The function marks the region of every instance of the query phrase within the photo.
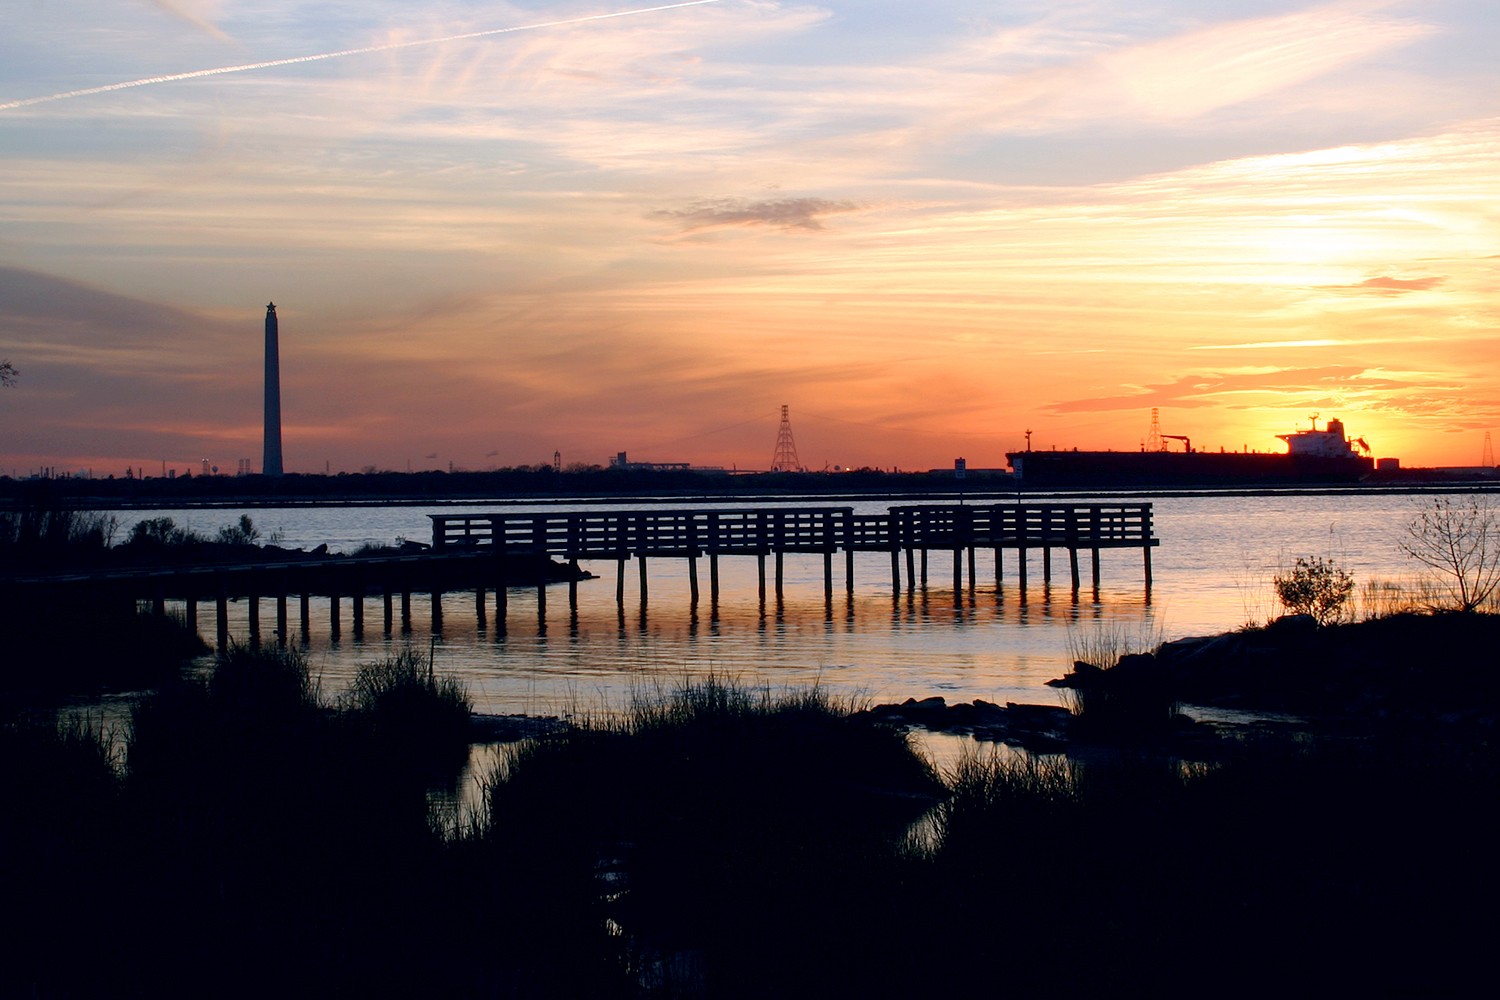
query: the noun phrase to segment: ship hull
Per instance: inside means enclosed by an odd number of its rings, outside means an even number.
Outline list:
[[[1356,482],[1373,471],[1373,462],[1367,458],[1232,452],[1131,452],[1074,450],[1008,453],[1011,467],[1023,485],[1044,487],[1149,486],[1229,486],[1252,485],[1331,484]]]

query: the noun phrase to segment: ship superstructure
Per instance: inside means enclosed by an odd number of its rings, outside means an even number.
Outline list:
[[[1317,430],[1318,413],[1310,417],[1312,430],[1276,435],[1280,439],[1287,442],[1289,455],[1328,458],[1360,458],[1360,454],[1353,447],[1357,444],[1368,455],[1370,448],[1363,438],[1351,439],[1346,437],[1342,421],[1335,418],[1328,421],[1325,430]]]

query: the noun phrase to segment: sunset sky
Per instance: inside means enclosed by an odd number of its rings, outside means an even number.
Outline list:
[[[602,463],[622,449],[638,460],[767,468],[785,403],[806,466],[1001,467],[1031,429],[1033,447],[1140,448],[1157,406],[1163,428],[1206,448],[1279,450],[1275,436],[1332,416],[1403,465],[1479,465],[1486,431],[1500,432],[1500,31],[1494,0],[901,0],[716,0],[668,7],[596,0],[319,0],[15,0],[0,7],[0,354],[21,376],[0,394],[0,473],[183,469],[261,461],[262,322],[269,299],[280,313],[284,444],[287,471],[496,467],[543,462]]]

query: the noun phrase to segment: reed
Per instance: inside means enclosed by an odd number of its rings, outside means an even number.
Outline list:
[[[1073,669],[1061,687],[1065,704],[1075,718],[1080,734],[1119,739],[1147,738],[1176,723],[1180,707],[1167,672],[1158,667],[1151,652],[1161,645],[1161,625],[1144,621],[1133,631],[1121,621],[1095,622],[1088,627],[1072,626],[1068,633],[1068,647]]]
[[[551,899],[567,892],[617,928],[612,947],[630,975],[663,976],[695,954],[712,953],[721,990],[736,982],[769,985],[766,977],[786,971],[765,964],[765,955],[845,936],[850,899],[870,897],[868,914],[884,913],[891,904],[882,876],[899,860],[906,829],[943,791],[933,770],[904,733],[849,714],[848,707],[816,689],[786,694],[746,687],[720,675],[686,680],[663,699],[639,699],[620,716],[585,719],[566,733],[521,744],[510,753],[492,780],[490,838],[508,856],[523,855],[555,872]],[[905,922],[891,912],[891,927]]]
[[[114,729],[106,725],[102,716],[66,712],[58,718],[23,718],[0,727],[0,801],[7,802],[10,818],[55,829],[94,811],[116,796],[124,748]]]
[[[1068,628],[1066,640],[1069,658],[1075,662],[1083,662],[1102,669],[1110,669],[1124,656],[1150,652],[1162,643],[1163,629],[1159,623],[1143,620],[1132,626],[1117,619],[1083,624],[1071,623]]]
[[[118,518],[102,512],[77,510],[43,505],[0,512],[0,563],[27,563],[44,562],[54,565],[67,565],[90,561],[109,548],[119,527]]]
[[[464,684],[455,677],[435,674],[431,653],[425,655],[409,645],[391,657],[361,666],[348,689],[337,702],[351,728],[371,741],[371,748],[389,766],[408,767],[434,778],[454,779],[467,760],[471,729],[472,701]]]

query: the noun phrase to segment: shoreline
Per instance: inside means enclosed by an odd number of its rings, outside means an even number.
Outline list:
[[[1131,498],[1217,496],[1413,495],[1439,493],[1500,492],[1500,475],[1455,477],[1436,470],[1413,470],[1354,483],[1259,483],[1150,486],[1102,482],[1092,486],[1030,487],[1006,473],[970,471],[966,479],[956,479],[952,470],[905,473],[866,472],[711,475],[692,473],[620,473],[602,470],[584,473],[427,473],[317,476],[291,475],[282,478],[217,476],[168,479],[12,479],[0,476],[0,511],[45,507],[118,510],[394,506],[511,506],[691,503],[717,504],[769,500],[838,503],[881,501],[902,502],[944,500],[998,503],[1049,498],[1112,497]]]

